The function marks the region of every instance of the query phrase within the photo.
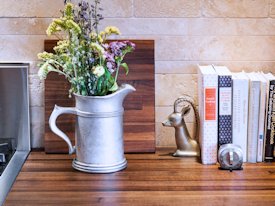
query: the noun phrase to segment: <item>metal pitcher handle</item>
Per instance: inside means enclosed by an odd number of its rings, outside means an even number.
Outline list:
[[[56,122],[57,118],[62,114],[77,114],[76,109],[77,108],[71,107],[62,107],[55,105],[54,109],[49,119],[49,124],[50,128],[52,131],[53,132],[61,138],[68,144],[69,150],[69,154],[71,154],[75,153],[75,146],[72,146],[72,144],[68,136],[57,127]]]

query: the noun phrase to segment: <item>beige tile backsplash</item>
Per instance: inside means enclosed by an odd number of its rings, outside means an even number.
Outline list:
[[[211,64],[226,65],[233,71],[254,71],[261,70],[275,72],[275,0],[270,0],[162,0],[101,0],[105,18],[101,26],[112,25],[119,27],[125,38],[140,39],[155,39],[156,76],[156,146],[175,146],[174,133],[173,128],[162,127],[161,122],[172,112],[174,99],[184,94],[192,95],[197,103],[197,87],[196,64]],[[43,51],[43,42],[46,38],[45,31],[52,18],[60,15],[59,11],[63,6],[63,0],[27,0],[23,1],[11,0],[0,0],[0,61],[26,61],[31,63],[30,76],[30,94],[32,137],[32,147],[43,147],[44,115],[44,84],[37,78],[37,62],[36,53]],[[194,116],[192,112],[186,119],[191,134],[194,135]]]

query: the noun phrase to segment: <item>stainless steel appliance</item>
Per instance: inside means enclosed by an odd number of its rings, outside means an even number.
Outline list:
[[[28,76],[28,72],[29,64],[18,63],[12,64],[4,63],[0,63],[0,205],[2,205],[16,178],[30,151],[30,131],[29,108]]]

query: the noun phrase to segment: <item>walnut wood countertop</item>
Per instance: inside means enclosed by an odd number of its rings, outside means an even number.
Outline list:
[[[72,156],[66,155],[51,155],[40,152],[32,152],[19,175],[8,196],[5,205],[36,206],[49,205],[113,205],[203,205],[275,205],[275,163],[244,164],[244,170],[231,172],[218,170],[218,165],[203,165],[197,162],[195,158],[175,158],[168,155],[175,149],[158,149],[157,154],[130,154],[126,155],[128,160],[128,168],[123,171],[111,174],[88,174],[75,171],[71,166],[71,162]]]

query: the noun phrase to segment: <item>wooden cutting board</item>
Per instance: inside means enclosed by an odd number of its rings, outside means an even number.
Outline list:
[[[124,83],[128,83],[136,88],[136,92],[129,94],[124,102],[125,113],[124,116],[124,136],[125,152],[128,153],[151,152],[155,152],[155,99],[154,54],[154,40],[130,40],[136,44],[136,50],[128,55],[125,59],[129,66],[130,70],[127,76],[122,71],[119,77],[119,84]],[[74,107],[74,98],[68,98],[68,91],[70,86],[64,77],[56,74],[57,73],[50,73],[45,81],[45,153],[68,153],[68,148],[65,142],[53,133],[52,132],[49,127],[48,121],[55,104],[65,107]],[[75,115],[61,115],[57,121],[57,126],[69,136],[74,144],[74,135]],[[56,44],[57,40],[45,40],[45,51],[49,52],[53,52],[53,48]]]

